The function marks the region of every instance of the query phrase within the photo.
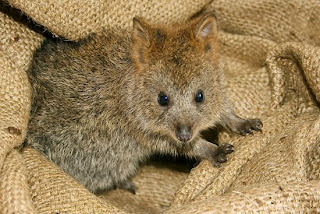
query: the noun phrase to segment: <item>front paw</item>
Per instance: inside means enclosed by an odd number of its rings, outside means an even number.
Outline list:
[[[225,144],[219,145],[216,151],[212,160],[214,166],[216,167],[220,167],[221,165],[221,163],[225,163],[227,160],[227,154],[229,154],[233,152],[234,151],[233,146],[233,145],[226,143]]]
[[[244,136],[249,133],[249,134],[253,134],[253,131],[261,131],[261,128],[263,125],[260,119],[254,118],[256,119],[251,119],[245,120],[239,125],[238,129],[238,133]]]
[[[201,159],[205,159],[210,161],[215,167],[220,167],[222,162],[223,163],[227,161],[227,154],[231,154],[234,150],[233,145],[227,143],[219,145],[214,144],[203,139],[199,139],[201,140],[197,141],[190,153],[193,157],[197,157]]]

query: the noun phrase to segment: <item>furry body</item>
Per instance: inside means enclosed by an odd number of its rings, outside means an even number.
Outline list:
[[[46,41],[34,55],[34,60],[28,74],[33,90],[33,100],[27,143],[41,152],[91,191],[109,190],[115,187],[125,188],[134,191],[130,179],[134,174],[140,163],[155,153],[166,153],[210,160],[216,166],[226,161],[226,154],[232,152],[232,146],[228,144],[217,146],[201,138],[200,131],[219,124],[237,133],[244,134],[253,130],[260,130],[261,121],[257,119],[249,120],[241,119],[233,113],[232,107],[224,93],[223,78],[223,69],[218,57],[217,28],[214,16],[210,14],[195,20],[180,24],[170,28],[162,27],[153,27],[138,19],[134,19],[133,31],[113,29],[91,36],[78,43]],[[159,103],[160,92],[165,94],[168,101],[167,106]],[[204,101],[195,100],[195,96],[199,94],[199,89],[204,95]]]

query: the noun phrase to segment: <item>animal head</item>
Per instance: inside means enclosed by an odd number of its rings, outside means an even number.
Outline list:
[[[164,26],[156,27],[151,26],[141,19],[134,18],[133,23],[132,42],[132,59],[136,68],[135,74],[137,78],[135,94],[139,110],[137,117],[144,130],[161,135],[168,135],[178,142],[189,142],[203,130],[213,126],[219,119],[223,101],[221,81],[221,64],[218,58],[218,50],[217,35],[218,31],[216,19],[213,14],[207,14],[199,18],[193,20],[167,27]]]

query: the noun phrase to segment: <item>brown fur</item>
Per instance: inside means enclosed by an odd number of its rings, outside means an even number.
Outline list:
[[[28,74],[33,87],[33,99],[31,117],[27,139],[27,143],[37,149],[93,192],[119,187],[135,191],[130,181],[140,163],[154,153],[166,153],[211,160],[215,167],[226,161],[226,155],[234,150],[228,143],[218,146],[202,139],[200,135],[201,131],[220,124],[232,131],[243,134],[260,129],[261,122],[257,119],[245,120],[235,115],[224,91],[223,78],[223,67],[218,57],[217,24],[213,14],[206,14],[200,17],[185,23],[179,23],[171,27],[161,26],[152,27],[138,17],[133,20],[133,30],[130,32],[114,29],[92,36],[78,43],[46,41],[34,55],[34,60]],[[169,96],[169,104],[161,107],[158,102],[160,91]],[[203,102],[195,102],[195,96],[199,90],[203,91],[204,98]]]

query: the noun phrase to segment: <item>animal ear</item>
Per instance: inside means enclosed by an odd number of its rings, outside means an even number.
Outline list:
[[[139,18],[135,17],[133,20],[132,41],[133,42],[132,49],[132,58],[138,69],[141,69],[148,61],[148,53],[151,46],[151,34],[152,30],[144,21]]]
[[[133,20],[133,30],[132,35],[134,43],[135,42],[140,42],[146,45],[147,46],[149,46],[151,42],[150,37],[150,29],[149,27],[144,21],[137,17],[134,17]]]
[[[212,43],[215,43],[216,40],[218,35],[218,26],[216,18],[214,14],[213,13],[209,13],[199,18],[195,26],[194,31],[194,38],[195,38],[197,42],[203,43],[206,46],[204,46],[207,51],[212,48],[211,47]]]

